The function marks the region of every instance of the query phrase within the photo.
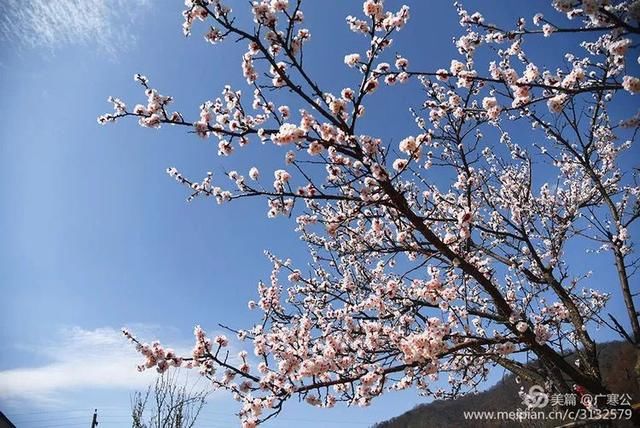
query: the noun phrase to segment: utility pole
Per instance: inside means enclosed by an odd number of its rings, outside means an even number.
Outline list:
[[[94,409],[94,412],[92,421],[91,428],[96,428],[98,426],[97,415],[97,409]]]

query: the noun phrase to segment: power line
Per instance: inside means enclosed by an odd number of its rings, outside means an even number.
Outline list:
[[[79,426],[81,425],[86,426],[86,422],[77,422],[79,423],[64,424],[44,425],[43,425],[38,428],[47,428],[60,427],[75,426]]]
[[[53,418],[56,421],[60,421],[77,419],[81,419],[85,420],[86,419],[86,415],[80,415],[76,416],[58,417]],[[30,419],[16,421],[22,423],[30,423],[47,422],[52,420],[52,418],[46,418],[48,419],[42,419],[28,420]]]
[[[11,415],[15,417],[39,414],[56,413],[69,413],[82,412],[86,412],[91,408],[84,408],[80,409],[66,409],[46,410],[30,412],[15,413]],[[100,406],[102,410],[107,409],[118,409],[118,410],[122,409],[122,406]]]
[[[53,425],[36,425],[39,428],[85,425],[78,420],[85,419],[87,409],[73,409],[71,410],[56,410],[29,412],[13,415],[16,416],[29,416],[66,413],[71,414],[82,412],[85,415],[53,416],[46,419],[37,419],[21,418],[17,421],[20,425],[25,424],[53,423]],[[237,416],[231,413],[213,409],[207,409],[201,413],[198,418],[198,422],[202,422],[204,426],[215,426],[218,424],[228,425],[237,422]],[[375,423],[375,422],[304,418],[288,417],[281,415],[276,418],[275,421],[288,422],[308,423],[312,422],[333,425],[369,426]],[[124,408],[119,406],[105,406],[106,412],[101,413],[99,424],[101,426],[118,424],[121,421],[130,419],[131,415],[130,410]],[[98,427],[97,414],[97,410],[94,410],[95,425],[92,419],[92,428]]]

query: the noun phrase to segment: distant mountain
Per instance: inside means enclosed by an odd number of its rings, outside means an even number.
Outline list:
[[[514,375],[509,375],[488,390],[475,394],[469,395],[453,400],[440,400],[427,404],[422,404],[399,416],[377,424],[372,428],[447,428],[454,427],[458,428],[509,427],[555,427],[563,424],[557,422],[547,421],[526,421],[520,422],[504,420],[465,420],[463,412],[474,411],[513,411],[518,408],[523,408],[518,392],[523,385],[527,391],[530,385],[525,383],[517,384]],[[636,356],[633,346],[625,342],[612,342],[599,345],[600,368],[607,386],[613,393],[632,395],[634,404],[640,400],[640,391],[635,380],[634,371]],[[631,426],[631,423],[621,423],[617,421],[610,426]],[[574,357],[568,357],[572,362]]]

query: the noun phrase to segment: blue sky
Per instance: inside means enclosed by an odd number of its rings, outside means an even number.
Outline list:
[[[137,355],[119,336],[119,327],[128,326],[149,341],[156,338],[183,350],[189,348],[195,323],[214,331],[218,322],[240,327],[250,325],[255,314],[246,311],[246,302],[254,297],[257,280],[268,278],[270,266],[262,251],[268,249],[278,255],[291,255],[300,265],[306,262],[292,222],[282,218],[267,220],[265,201],[245,200],[221,207],[206,199],[185,203],[186,192],[164,173],[172,165],[195,179],[210,171],[238,170],[246,173],[251,166],[279,163],[284,153],[256,143],[229,159],[218,158],[214,140],[201,140],[181,129],[142,130],[133,121],[100,127],[95,117],[111,109],[106,96],[118,96],[131,105],[143,101],[143,93],[131,77],[138,72],[146,74],[162,94],[175,96],[175,106],[187,117],[195,117],[202,101],[217,97],[226,83],[249,93],[240,72],[240,47],[230,43],[214,47],[201,40],[201,25],[188,40],[181,33],[181,2],[90,0],[80,12],[72,0],[59,0],[57,9],[43,7],[44,1],[30,0],[18,10],[16,1],[8,0],[0,8],[0,92],[0,195],[3,207],[0,211],[0,326],[0,409],[24,427],[71,426],[86,424],[94,407],[100,408],[101,427],[126,425],[131,391],[147,386],[151,377],[136,374]],[[342,62],[345,54],[364,51],[364,40],[348,31],[343,17],[361,12],[360,1],[309,2],[304,12],[313,35],[304,61],[325,90],[338,91],[358,76]],[[455,8],[449,3],[413,1],[410,25],[396,36],[396,48],[422,70],[447,66],[455,50],[449,40],[459,32]],[[286,413],[269,426],[364,426],[399,414],[422,401],[412,390],[378,399],[370,408],[322,410],[292,403]],[[362,125],[368,132],[395,142],[415,131],[406,107],[421,103],[414,86],[380,91],[377,107],[370,106]],[[214,394],[202,417],[203,426],[228,426],[234,423],[235,404]],[[497,22],[519,15],[532,17],[534,10],[520,2],[483,2],[486,15]],[[249,17],[246,2],[230,1],[239,16]],[[402,2],[387,1],[389,8],[397,9]],[[620,303],[613,301],[612,312],[620,312]],[[607,261],[593,265],[607,270]]]

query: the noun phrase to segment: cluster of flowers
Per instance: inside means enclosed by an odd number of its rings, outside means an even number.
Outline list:
[[[181,367],[183,364],[183,358],[176,355],[175,351],[169,348],[165,349],[160,343],[156,341],[151,344],[139,343],[131,333],[127,330],[123,328],[122,333],[127,339],[136,344],[136,350],[142,354],[147,359],[144,363],[138,366],[138,371],[143,371],[147,369],[155,367],[158,373],[163,373],[170,367]]]

